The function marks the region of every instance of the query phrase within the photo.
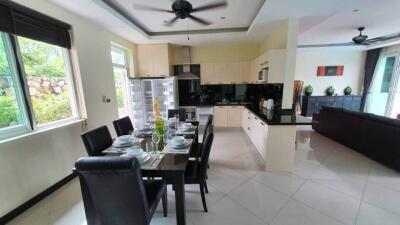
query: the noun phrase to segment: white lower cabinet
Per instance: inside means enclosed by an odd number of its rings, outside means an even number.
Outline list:
[[[268,125],[264,122],[258,117],[257,116],[246,109],[243,113],[242,120],[242,127],[256,148],[260,155],[265,161],[266,159],[267,142],[268,132]]]
[[[239,129],[242,125],[242,114],[243,106],[215,106],[214,109],[214,126],[217,127],[239,127]]]

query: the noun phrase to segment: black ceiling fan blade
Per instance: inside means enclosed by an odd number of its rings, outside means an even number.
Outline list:
[[[196,22],[197,22],[203,25],[207,26],[211,24],[211,22],[209,22],[203,19],[190,15],[187,17],[195,21]]]
[[[177,16],[175,17],[164,24],[166,26],[171,26],[176,23],[176,21],[180,18]]]
[[[164,12],[171,13],[175,13],[171,10],[161,9],[159,8],[148,6],[137,4],[133,4],[133,7],[136,9],[142,10],[153,11]]]
[[[192,12],[197,12],[207,10],[213,9],[226,7],[228,5],[226,1],[222,2],[219,2],[206,5],[198,7],[193,9]]]

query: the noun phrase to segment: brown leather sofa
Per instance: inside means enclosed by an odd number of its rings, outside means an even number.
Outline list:
[[[314,114],[313,119],[314,123],[312,127],[317,132],[332,139],[357,151],[372,159],[399,171],[400,171],[400,121],[398,120],[366,113],[350,111],[338,108],[328,107],[323,107],[319,114]]]

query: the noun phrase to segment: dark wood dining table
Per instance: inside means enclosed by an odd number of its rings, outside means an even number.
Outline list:
[[[171,153],[163,154],[163,156],[158,164],[152,168],[145,167],[141,169],[143,177],[159,177],[166,181],[168,184],[172,184],[174,187],[175,193],[176,215],[177,225],[186,225],[185,193],[185,177],[184,177],[186,168],[189,158],[190,153],[198,140],[198,127],[197,125],[195,131],[193,135],[183,135],[189,139],[193,139],[190,149],[188,154],[178,153]],[[151,142],[151,138],[147,138],[143,141],[147,142]],[[114,153],[106,154],[107,156],[119,154]]]

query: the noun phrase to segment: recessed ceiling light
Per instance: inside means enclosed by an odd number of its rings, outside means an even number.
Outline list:
[[[219,18],[222,20],[224,20],[226,18],[223,16]]]
[[[353,9],[353,12],[359,12],[359,9]]]

